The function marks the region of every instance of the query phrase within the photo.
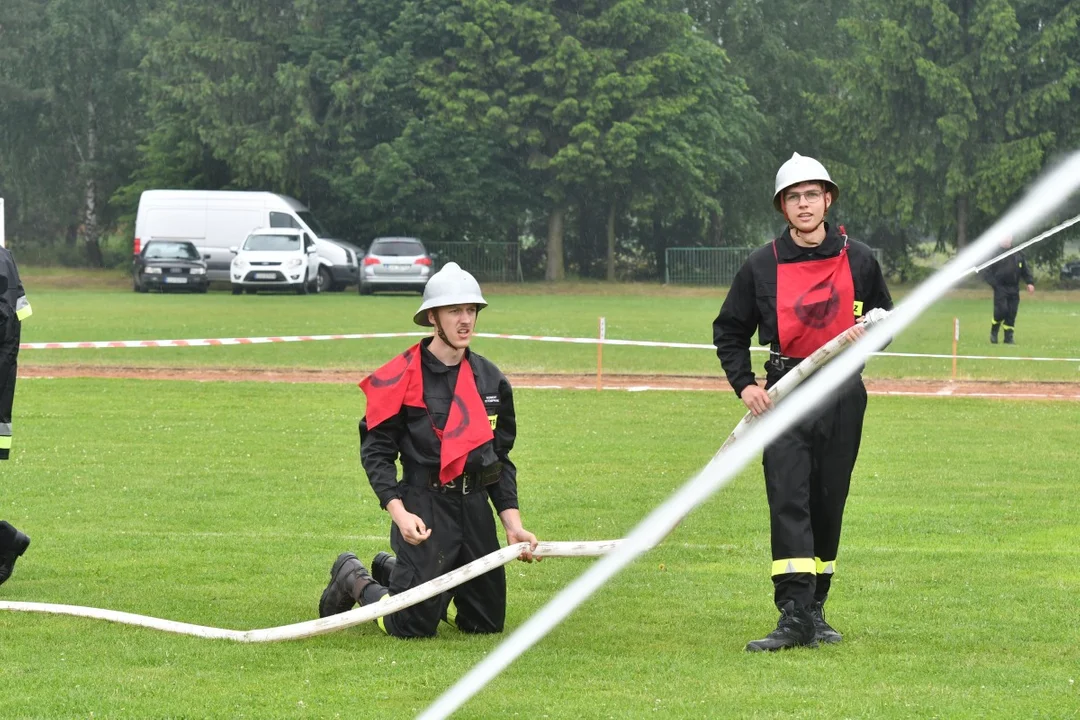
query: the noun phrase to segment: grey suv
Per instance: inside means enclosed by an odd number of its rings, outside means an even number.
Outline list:
[[[415,238],[403,237],[382,237],[374,239],[360,263],[360,279],[358,288],[361,295],[368,295],[378,290],[399,290],[414,291],[422,293],[432,271],[432,259],[421,241]]]

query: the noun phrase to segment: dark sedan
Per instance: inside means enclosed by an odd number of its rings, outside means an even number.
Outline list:
[[[133,291],[144,293],[152,289],[163,292],[168,289],[178,289],[203,293],[207,292],[209,281],[206,273],[207,265],[194,244],[188,241],[164,240],[149,240],[135,258],[133,266]]]

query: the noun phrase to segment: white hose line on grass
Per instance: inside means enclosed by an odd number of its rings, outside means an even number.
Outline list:
[[[280,627],[245,631],[223,629],[161,619],[124,612],[70,605],[29,602],[0,601],[0,610],[35,612],[98,619],[203,638],[232,640],[237,642],[256,643],[301,639],[333,632],[370,621],[416,604],[517,559],[528,543],[518,543],[498,550],[424,584],[397,595],[390,596],[376,604],[357,608],[341,614]],[[602,555],[618,546],[620,540],[577,542],[540,542],[534,554],[538,557],[594,557]]]
[[[708,465],[647,516],[632,531],[616,549],[597,562],[509,636],[419,715],[419,720],[440,720],[452,714],[621,570],[663,540],[683,518],[729,482],[749,462],[758,456],[762,449],[836,392],[839,387],[863,366],[871,353],[880,349],[967,274],[970,268],[990,257],[1000,237],[1019,234],[1042,222],[1080,186],[1080,153],[1072,153],[1063,163],[1040,179],[1014,208],[953,260],[918,287],[883,320],[790,395],[787,401],[752,424],[740,440],[715,455]]]

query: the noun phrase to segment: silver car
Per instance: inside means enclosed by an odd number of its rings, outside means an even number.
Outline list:
[[[378,290],[401,290],[422,292],[432,272],[432,259],[420,240],[406,237],[383,237],[374,239],[361,262],[359,289],[360,295],[368,295]]]

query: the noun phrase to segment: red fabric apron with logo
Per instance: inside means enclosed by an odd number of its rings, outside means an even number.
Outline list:
[[[772,248],[777,259],[777,327],[781,353],[787,357],[804,359],[842,332],[855,324],[854,311],[854,287],[847,252],[847,242],[836,257],[811,261],[779,263],[775,240]]]
[[[441,484],[446,484],[463,473],[468,454],[494,437],[485,407],[478,391],[467,357],[462,357],[450,410],[443,430],[432,426],[441,443],[439,480]],[[423,377],[421,369],[420,345],[416,344],[358,383],[367,398],[366,416],[368,427],[372,429],[399,412],[402,406],[427,409],[423,394]]]

